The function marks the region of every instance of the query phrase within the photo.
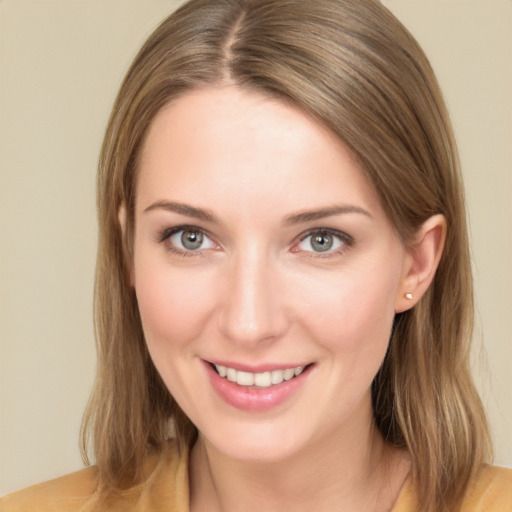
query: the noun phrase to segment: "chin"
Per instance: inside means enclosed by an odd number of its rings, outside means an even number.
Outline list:
[[[309,439],[304,435],[297,437],[297,428],[292,425],[279,427],[270,421],[266,423],[249,426],[245,425],[238,428],[227,428],[218,432],[205,432],[202,436],[206,443],[229,459],[257,463],[267,463],[283,461],[292,457],[304,449],[308,444]]]

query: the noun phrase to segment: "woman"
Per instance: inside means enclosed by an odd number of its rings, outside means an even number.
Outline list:
[[[96,309],[99,361],[97,384],[84,420],[83,444],[93,443],[96,466],[4,499],[0,510],[273,510],[286,505],[298,510],[370,510],[374,511],[511,510],[511,472],[487,466],[491,450],[485,415],[469,374],[468,357],[472,323],[472,291],[462,187],[450,124],[431,68],[414,40],[387,10],[374,0],[194,1],[185,4],[153,33],[132,64],[116,100],[103,145],[98,180],[100,238],[97,272]]]

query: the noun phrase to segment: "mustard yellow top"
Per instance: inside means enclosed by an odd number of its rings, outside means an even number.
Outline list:
[[[97,470],[92,467],[16,492],[0,499],[0,512],[183,512],[189,512],[188,499],[189,490],[188,477],[188,457],[178,455],[176,447],[173,442],[168,449],[148,460],[146,469],[147,475],[144,483],[109,498],[100,498],[97,489]],[[462,512],[512,512],[512,470],[498,467],[483,466],[462,507]],[[416,490],[409,479],[405,484],[391,512],[414,512],[417,507]]]

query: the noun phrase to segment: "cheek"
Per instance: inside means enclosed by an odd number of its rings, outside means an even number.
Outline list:
[[[368,267],[365,272],[349,272],[336,275],[324,282],[323,286],[309,287],[301,292],[310,296],[306,307],[301,315],[311,335],[331,353],[347,362],[356,360],[360,358],[373,359],[378,368],[387,348],[394,316],[394,301],[398,280],[393,272],[383,273],[377,265],[374,269]]]
[[[161,270],[155,265],[141,264],[139,273],[135,268],[135,288],[144,331],[150,352],[155,345],[160,345],[169,350],[178,345],[182,346],[195,339],[203,327],[209,316],[211,310],[212,299],[210,290],[215,289],[209,282],[208,276],[180,271],[173,271],[168,268]]]

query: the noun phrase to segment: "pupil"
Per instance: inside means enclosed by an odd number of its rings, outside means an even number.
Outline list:
[[[192,250],[196,250],[202,245],[203,237],[201,233],[193,231],[184,231],[181,237],[181,241],[183,245],[186,249]]]
[[[312,239],[311,244],[314,250],[318,252],[324,252],[332,248],[333,243],[333,239],[331,235],[327,234],[317,234]]]

